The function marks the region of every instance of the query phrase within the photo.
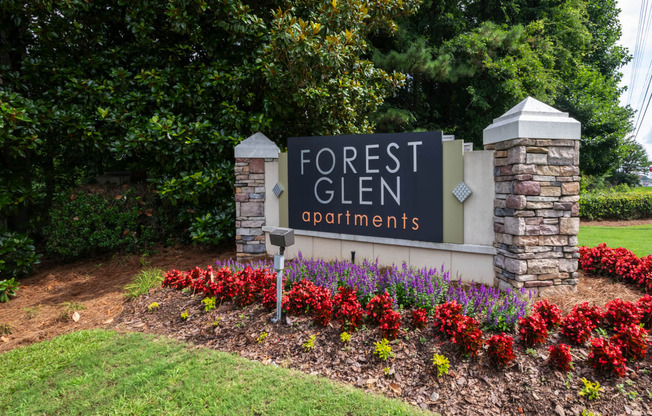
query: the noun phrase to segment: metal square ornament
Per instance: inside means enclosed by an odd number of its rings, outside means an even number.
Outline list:
[[[278,183],[274,186],[273,191],[273,192],[278,199],[284,190],[283,186],[279,183]]]
[[[469,197],[472,193],[471,189],[463,182],[460,182],[455,188],[453,191],[454,196],[462,203]]]

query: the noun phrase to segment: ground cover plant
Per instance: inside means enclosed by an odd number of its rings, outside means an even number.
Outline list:
[[[8,415],[57,414],[128,414],[151,415],[226,414],[305,415],[418,415],[424,413],[402,402],[367,393],[323,378],[316,378],[287,369],[263,365],[223,352],[192,348],[183,343],[138,333],[124,334],[103,330],[74,332],[46,342],[0,354],[0,366],[3,370],[3,381],[0,385],[0,413]]]
[[[132,282],[125,286],[126,297],[132,299],[138,296],[146,293],[151,289],[160,286],[163,279],[164,274],[163,270],[155,268],[148,268],[140,271],[134,278]]]

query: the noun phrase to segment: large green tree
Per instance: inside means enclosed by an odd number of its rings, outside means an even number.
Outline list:
[[[481,146],[483,129],[499,116],[526,97],[531,96],[569,113],[583,124],[581,168],[584,173],[598,175],[617,168],[622,160],[625,140],[631,128],[632,109],[619,106],[619,97],[622,91],[618,85],[621,75],[617,70],[630,59],[625,50],[614,43],[621,37],[616,0],[551,0],[545,1],[523,0],[427,0],[416,14],[400,21],[396,35],[373,37],[375,51],[373,60],[382,68],[400,71],[407,75],[406,86],[384,104],[375,116],[380,131],[396,131],[422,129],[440,129]]]
[[[3,181],[0,185],[0,215],[8,220],[9,229],[26,228],[26,218],[45,217],[54,194],[106,170],[142,170],[159,196],[191,231],[203,225],[213,232],[196,232],[204,241],[217,242],[232,233],[232,182],[234,144],[260,130],[283,146],[286,136],[372,132],[369,116],[404,80],[402,74],[388,74],[365,59],[369,34],[393,31],[394,19],[414,11],[416,0],[350,1],[262,1],[226,0],[217,2],[200,0],[59,0],[0,0],[0,123]]]

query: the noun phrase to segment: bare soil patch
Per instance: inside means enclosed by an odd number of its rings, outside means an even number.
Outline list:
[[[566,342],[557,331],[549,335],[546,345],[527,351],[517,340],[515,350],[516,360],[509,368],[498,370],[492,367],[483,351],[474,359],[466,360],[456,355],[449,341],[434,336],[432,328],[421,331],[411,329],[408,311],[401,312],[403,330],[398,340],[391,343],[395,357],[388,363],[381,362],[373,353],[374,343],[379,340],[378,329],[370,326],[354,333],[349,344],[342,344],[336,322],[325,328],[314,326],[308,318],[292,317],[282,325],[271,324],[270,319],[275,313],[256,306],[240,308],[228,302],[207,313],[199,298],[180,291],[159,288],[133,301],[124,303],[123,287],[144,267],[186,270],[196,266],[204,267],[233,256],[233,252],[207,252],[196,249],[167,249],[141,261],[141,256],[118,256],[101,260],[82,261],[67,265],[43,265],[35,276],[22,280],[18,297],[7,304],[0,304],[0,324],[8,323],[13,331],[0,342],[0,351],[51,338],[60,334],[81,329],[100,327],[167,335],[196,345],[231,352],[249,359],[299,370],[311,374],[318,374],[368,390],[399,398],[421,408],[448,415],[578,415],[585,409],[607,415],[652,415],[652,379],[649,359],[628,365],[627,379],[605,379],[586,364],[588,347],[572,347],[575,366],[571,378],[546,366],[547,347],[553,343]],[[635,288],[606,279],[581,275],[577,293],[550,298],[566,312],[576,303],[584,301],[601,305],[617,297],[627,300],[635,300],[644,295]],[[590,401],[578,395],[582,377],[600,382],[604,390],[598,400]],[[451,362],[449,374],[438,378],[431,362],[434,351],[448,356]],[[79,322],[61,317],[64,302],[78,302],[84,305]],[[305,353],[302,345],[310,335],[316,335],[315,349]],[[161,306],[151,313],[147,307],[155,301]],[[180,314],[187,310],[190,317],[184,321]],[[390,376],[386,377],[382,370],[389,366]],[[266,339],[259,342],[262,333],[267,333]],[[32,316],[32,307],[39,310]]]

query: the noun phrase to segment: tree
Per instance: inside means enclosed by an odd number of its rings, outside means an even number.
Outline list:
[[[387,73],[363,58],[368,34],[393,29],[393,19],[413,11],[415,1],[289,2],[283,0],[272,2],[177,0],[158,2],[143,0],[98,0],[20,1],[0,0],[0,99],[5,117],[15,110],[28,115],[5,128],[21,139],[2,148],[7,176],[17,176],[27,193],[36,188],[45,189],[35,205],[42,207],[41,216],[46,217],[53,195],[107,170],[143,170],[170,215],[203,241],[217,243],[233,233],[233,146],[254,132],[262,131],[283,146],[287,135],[351,133],[371,132],[370,113],[403,82],[403,75]],[[20,213],[8,208],[18,200],[15,191],[10,198],[0,199],[0,215],[11,218],[10,227],[24,226],[28,203]]]
[[[625,184],[631,187],[640,186],[640,173],[647,174],[649,168],[652,164],[643,145],[629,138],[624,147],[624,153],[622,161],[619,168],[611,173],[607,179],[612,185]]]
[[[385,102],[375,117],[380,131],[397,131],[421,129],[441,129],[473,143],[478,147],[482,147],[482,130],[496,118],[529,95],[569,113],[583,124],[581,166],[583,173],[602,174],[619,166],[625,138],[631,129],[632,110],[628,107],[619,107],[618,98],[622,92],[618,85],[621,75],[616,71],[630,59],[624,49],[614,44],[620,36],[617,7],[614,0],[555,0],[543,2],[528,0],[467,0],[463,1],[426,1],[418,13],[400,21],[396,36],[373,36],[374,53],[373,60],[382,68],[404,72],[407,76],[406,86]]]

